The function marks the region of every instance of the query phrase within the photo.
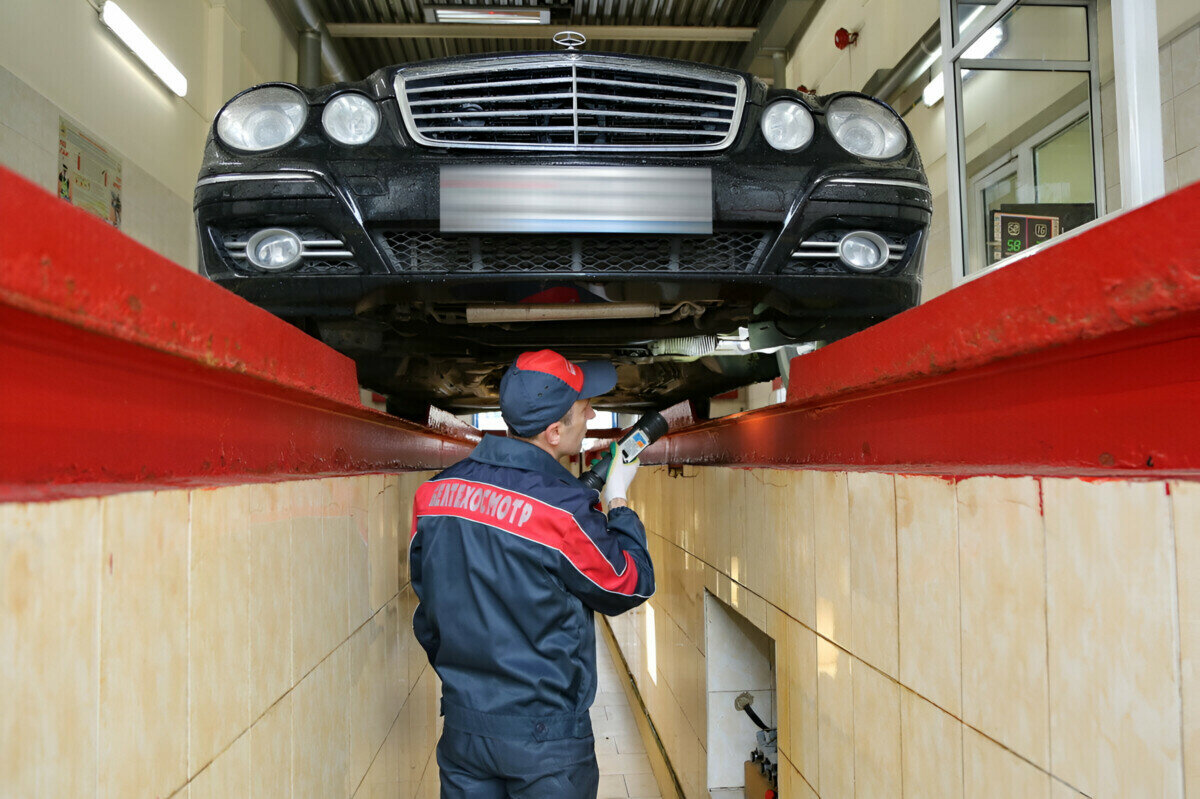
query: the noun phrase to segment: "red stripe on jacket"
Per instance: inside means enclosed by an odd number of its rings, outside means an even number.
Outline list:
[[[551,548],[563,554],[579,572],[603,589],[631,596],[636,588],[638,575],[636,565],[629,554],[625,551],[625,567],[619,574],[571,513],[519,492],[503,489],[489,484],[457,479],[445,479],[423,484],[418,488],[414,503],[414,516],[410,539],[416,534],[418,520],[423,517],[450,516],[486,525]]]

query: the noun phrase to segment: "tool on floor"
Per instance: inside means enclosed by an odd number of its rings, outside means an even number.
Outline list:
[[[745,796],[749,799],[776,799],[778,790],[778,768],[777,729],[768,727],[751,707],[755,697],[749,692],[743,692],[735,700],[735,709],[744,711],[760,730],[756,732],[756,746],[751,752],[750,759],[745,762]]]
[[[639,419],[617,443],[616,449],[626,464],[638,457],[642,451],[668,431],[668,422],[659,412],[650,412]],[[590,488],[601,491],[606,481],[612,458],[611,452],[604,454],[595,465],[581,476],[580,480]]]

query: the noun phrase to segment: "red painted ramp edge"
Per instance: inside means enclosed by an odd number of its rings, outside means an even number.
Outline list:
[[[154,252],[94,216],[61,200],[0,166],[0,302],[71,325],[202,363],[217,369],[249,375],[348,404],[360,405],[354,362],[253,305]]]
[[[0,169],[0,420],[0,502],[49,500],[123,492],[446,467],[465,456],[479,439],[478,432],[460,425],[419,426],[361,406],[353,362],[286,323],[142,247],[96,219]]]
[[[860,333],[792,360],[788,402],[674,431],[642,455],[645,462],[893,471],[957,476],[981,474],[1119,477],[1126,478],[1200,477],[1200,244],[1200,184],[1195,184],[1059,242]]]
[[[1200,182],[1158,200],[1103,221],[1095,227],[1052,243],[1007,265],[855,335],[791,361],[797,378],[790,381],[787,402],[806,402],[967,369],[1163,321],[1200,308]]]

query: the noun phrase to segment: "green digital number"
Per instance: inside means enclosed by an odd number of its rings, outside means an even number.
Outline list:
[[[1021,241],[1018,239],[1007,239],[1006,242],[1006,248],[1008,252],[1019,252],[1021,249]]]

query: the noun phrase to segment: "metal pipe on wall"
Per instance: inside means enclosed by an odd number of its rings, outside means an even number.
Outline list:
[[[315,33],[319,37],[320,63],[325,77],[334,82],[349,81],[355,77],[347,65],[347,60],[341,48],[329,34],[320,13],[315,9],[311,0],[268,0],[270,5],[300,33],[297,49],[302,51],[305,46],[304,38],[307,33]],[[302,52],[299,56],[301,64],[301,70],[305,69],[305,57]],[[320,76],[316,81],[308,85],[318,85],[325,81]],[[298,77],[301,82],[305,83],[305,75],[302,71]]]
[[[786,88],[787,84],[786,77],[786,55],[782,50],[778,50],[772,53],[773,77],[773,84],[775,88]]]
[[[304,87],[315,87],[321,85],[321,36],[316,30],[305,30],[300,32],[298,44],[298,82]]]

